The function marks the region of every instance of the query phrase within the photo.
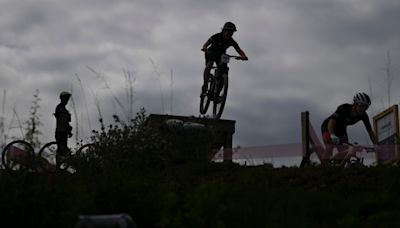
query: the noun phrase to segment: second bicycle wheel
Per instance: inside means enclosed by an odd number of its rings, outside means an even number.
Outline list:
[[[47,172],[54,173],[57,171],[57,162],[56,158],[57,148],[57,142],[50,142],[46,144],[40,149],[38,156],[38,160],[40,165],[43,170]]]
[[[8,170],[15,171],[22,170],[26,170],[32,167],[34,158],[34,150],[32,146],[27,142],[22,140],[16,140],[6,145],[3,151],[2,156],[2,162],[4,167]]]
[[[206,94],[204,96],[203,93],[200,97],[200,114],[204,115],[207,111],[208,110],[211,99],[212,94],[214,90],[214,85],[213,81],[214,76],[211,74],[210,73],[209,79],[207,85],[209,89],[208,89]]]
[[[68,148],[63,148],[59,150],[58,147],[57,142],[53,141],[46,144],[40,149],[38,157],[39,163],[42,169],[47,172],[52,173],[54,173],[58,171],[67,169],[68,167],[67,159],[71,156]],[[60,153],[62,154],[57,154]]]
[[[221,116],[223,112],[227,96],[228,90],[228,76],[225,72],[218,80],[217,85],[214,89],[215,93],[214,92],[213,109],[213,118],[216,119],[220,119]]]

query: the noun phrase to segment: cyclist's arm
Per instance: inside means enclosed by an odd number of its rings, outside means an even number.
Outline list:
[[[208,47],[210,46],[212,42],[211,39],[208,39],[204,44],[201,50],[205,52],[206,52]]]
[[[237,49],[236,50],[241,57],[242,60],[248,60],[248,58],[242,49],[239,48]]]
[[[248,58],[244,51],[240,48],[237,42],[233,39],[231,39],[231,44],[239,55],[240,55],[242,60],[248,60]]]

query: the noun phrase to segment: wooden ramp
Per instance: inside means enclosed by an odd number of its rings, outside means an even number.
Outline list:
[[[214,154],[223,149],[223,161],[232,161],[232,138],[235,131],[235,125],[236,121],[232,120],[227,120],[219,119],[219,120],[202,117],[186,116],[167,115],[155,114],[150,114],[147,120],[147,124],[155,128],[161,132],[165,134],[176,134],[178,137],[182,134],[186,136],[192,134],[194,135],[199,133],[212,135],[211,149],[213,154]]]

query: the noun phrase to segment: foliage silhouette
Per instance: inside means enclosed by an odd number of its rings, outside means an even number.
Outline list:
[[[0,219],[3,224],[10,224],[14,227],[30,227],[33,223],[37,227],[72,227],[77,221],[77,216],[85,214],[103,214],[126,213],[132,216],[139,227],[356,227],[368,226],[394,227],[399,225],[400,203],[400,182],[399,167],[361,167],[344,169],[336,167],[274,168],[269,165],[250,167],[242,166],[232,163],[214,163],[208,161],[209,138],[201,134],[192,136],[155,129],[146,124],[146,116],[143,109],[130,123],[122,123],[115,115],[115,124],[94,132],[92,138],[96,145],[95,149],[77,159],[77,172],[72,174],[64,173],[54,175],[28,172],[14,173],[0,172]]]

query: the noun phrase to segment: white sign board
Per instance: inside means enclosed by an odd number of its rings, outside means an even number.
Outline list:
[[[382,112],[373,118],[374,122],[374,129],[377,136],[378,143],[381,149],[379,154],[377,154],[377,159],[378,163],[383,163],[397,157],[398,149],[399,122],[398,119],[398,107],[399,106],[395,105]]]

